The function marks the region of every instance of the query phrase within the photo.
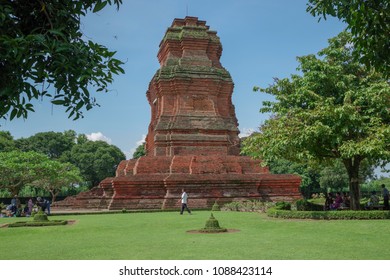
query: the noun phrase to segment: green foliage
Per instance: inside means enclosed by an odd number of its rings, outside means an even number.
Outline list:
[[[381,193],[381,185],[384,184],[386,185],[384,186],[390,186],[390,177],[388,178],[381,178],[377,180],[372,180],[363,184],[362,185],[361,192],[362,190],[362,196],[369,197],[372,191],[376,191],[378,194]]]
[[[275,205],[275,209],[282,210],[291,210],[291,203],[282,201],[278,202],[276,202]]]
[[[146,143],[143,143],[137,147],[135,152],[133,154],[133,159],[137,159],[141,157],[141,156],[145,156],[146,155],[145,144]]]
[[[34,152],[21,152],[16,150],[11,152],[0,152],[0,188],[7,189],[14,195],[19,194],[22,190],[26,191],[22,194],[28,196],[33,196],[33,190],[35,195],[35,190],[30,189],[28,193],[28,186],[36,186],[51,193],[54,201],[56,196],[60,192],[63,186],[68,186],[74,183],[78,183],[82,181],[78,169],[69,163],[62,163],[58,161],[51,160],[46,156],[42,154]]]
[[[294,203],[296,203],[296,207],[297,211],[323,211],[324,208],[323,205],[316,204],[309,201],[305,199],[300,199],[302,200],[298,200]]]
[[[24,221],[18,222],[11,224],[8,225],[8,227],[33,227],[50,226],[65,225],[69,222],[65,220],[49,220],[46,214],[41,210],[40,209],[37,213],[33,213],[33,221]]]
[[[348,175],[344,167],[340,161],[335,161],[335,164],[327,166],[324,167],[320,172],[320,185],[323,190],[324,193],[333,192],[341,192],[347,189],[348,189],[349,184],[349,180]]]
[[[3,1],[0,7],[0,72],[0,117],[11,120],[19,117],[27,118],[28,112],[34,112],[34,107],[31,101],[43,98],[50,98],[52,104],[64,106],[70,117],[77,119],[82,116],[82,109],[89,110],[97,105],[96,98],[92,96],[90,91],[92,87],[98,92],[108,92],[108,85],[113,82],[113,76],[125,72],[120,66],[124,63],[115,58],[115,52],[109,50],[105,47],[86,39],[80,29],[82,17],[89,12],[95,13],[103,8],[108,4],[115,4],[118,8],[123,0],[114,0],[58,1],[54,0],[38,1],[16,1]]]
[[[390,211],[329,211],[295,211],[279,210],[274,208],[267,211],[267,215],[271,217],[289,219],[309,219],[332,220],[336,219],[339,220],[348,220],[383,219],[390,219]]]
[[[319,57],[312,55],[304,56],[298,58],[302,75],[292,75],[290,79],[275,79],[275,83],[267,88],[254,88],[260,91],[272,95],[276,98],[275,102],[265,101],[260,112],[271,113],[272,117],[264,123],[260,132],[248,138],[245,142],[244,150],[267,161],[283,158],[293,161],[313,163],[325,163],[335,159],[341,159],[348,173],[352,207],[358,207],[359,195],[359,173],[362,161],[366,159],[372,164],[381,161],[390,162],[390,92],[390,87],[386,79],[378,73],[373,71],[368,71],[364,65],[360,64],[352,54],[351,34],[344,32],[329,40],[329,46],[318,53]]]
[[[314,193],[322,193],[342,191],[348,191],[348,174],[341,161],[337,160],[323,165],[318,164],[314,165],[310,165],[306,163],[295,162],[281,158],[277,158],[269,161],[268,166],[271,173],[276,174],[295,174],[300,176],[302,181],[301,183],[300,190],[303,196],[307,199],[311,198]],[[369,179],[374,179],[374,169],[372,165],[370,165],[368,161],[363,161],[359,175],[361,182],[365,182]],[[250,153],[249,156],[253,156]]]
[[[0,198],[7,198],[12,197],[12,193],[7,189],[3,187],[0,184]]]
[[[0,153],[2,139],[8,141],[7,147],[15,153],[20,153],[19,160],[19,164],[28,164],[23,162],[23,152],[33,152],[40,153],[39,159],[41,160],[41,176],[35,180],[23,180],[14,191],[25,197],[32,196],[47,196],[49,192],[53,199],[58,195],[74,195],[93,186],[98,184],[103,179],[114,175],[116,168],[120,161],[125,159],[125,155],[116,146],[100,141],[95,142],[91,141],[83,134],[78,135],[72,130],[61,132],[44,132],[38,133],[27,138],[22,138],[14,140],[10,133],[0,131]],[[0,196],[5,195],[8,197],[1,188],[4,184],[0,177]],[[41,158],[46,154],[47,158]],[[48,158],[57,160],[48,160]]]
[[[20,197],[43,197],[50,196],[50,193],[38,187],[37,187],[30,185],[25,185],[19,190],[18,195]],[[7,195],[3,197],[9,197],[11,196]]]
[[[221,211],[220,205],[219,205],[217,201],[215,201],[213,205],[211,210],[214,211]]]
[[[9,152],[0,152],[0,188],[6,188],[14,195],[18,194],[21,188],[26,184],[30,183],[39,178],[45,162],[49,160],[45,155],[39,153],[33,152],[28,152],[13,151]]]
[[[46,132],[41,132],[26,138],[15,139],[15,145],[19,150],[24,151],[33,151],[41,153],[46,155],[52,159],[59,159],[65,153],[70,150],[76,143],[76,132],[72,130],[70,130],[63,132],[52,132],[54,131]]]
[[[30,184],[42,189],[50,193],[52,197],[52,203],[56,200],[57,195],[62,191],[63,187],[68,187],[80,184],[83,180],[80,174],[80,170],[72,164],[68,163],[64,163],[54,160],[50,160],[43,163],[42,170],[39,177],[34,181]]]
[[[44,213],[41,209],[39,212],[34,215],[33,220],[35,222],[45,222],[49,221],[47,216],[46,213]]]
[[[220,227],[218,220],[214,217],[212,213],[211,214],[209,218],[206,222],[205,227],[200,230],[200,232],[207,233],[216,233],[225,232],[228,230],[225,228]]]
[[[272,159],[274,160],[269,161],[270,172],[274,174],[295,174],[300,176],[302,181],[300,188],[301,192],[305,197],[309,198],[312,193],[321,192],[320,183],[319,185],[320,176],[319,171],[315,168],[313,168],[307,164],[303,163],[293,162],[282,158]]]
[[[390,2],[387,0],[368,0],[364,1],[358,0],[351,0],[347,1],[341,0],[309,0],[307,11],[314,16],[319,16],[325,19],[327,15],[339,18],[347,24],[349,29],[353,36],[352,41],[355,47],[354,54],[359,60],[368,66],[374,67],[388,76],[390,75],[390,42],[389,38],[390,30]]]
[[[73,164],[80,169],[82,176],[93,186],[97,185],[104,179],[115,175],[116,168],[119,163],[126,158],[122,151],[115,146],[102,141],[88,141],[81,144],[74,145],[70,152],[68,160]]]
[[[15,145],[13,137],[10,132],[6,131],[0,131],[0,152],[5,152],[10,151],[15,149]]]
[[[221,208],[221,210],[226,211],[231,211],[250,212],[266,212],[267,208],[272,207],[275,205],[272,203],[267,203],[255,200],[249,200],[247,201],[235,201],[228,203],[224,204]]]

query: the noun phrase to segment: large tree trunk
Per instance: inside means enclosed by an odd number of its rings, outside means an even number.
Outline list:
[[[50,191],[52,198],[51,204],[53,204],[56,200],[56,198],[59,193],[60,192]]]
[[[360,210],[360,192],[359,175],[359,171],[360,167],[361,159],[357,157],[355,157],[355,158],[343,160],[345,167],[346,167],[349,178],[350,203],[350,208],[353,210]]]

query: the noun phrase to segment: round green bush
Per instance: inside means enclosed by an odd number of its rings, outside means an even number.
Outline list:
[[[47,222],[49,221],[47,216],[46,213],[45,213],[41,211],[39,211],[39,212],[35,214],[33,218],[34,222]]]

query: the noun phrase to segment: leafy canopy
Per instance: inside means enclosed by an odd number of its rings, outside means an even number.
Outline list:
[[[5,188],[9,189],[12,194],[16,195],[24,185],[32,182],[39,178],[42,173],[44,163],[49,160],[45,155],[39,153],[33,152],[22,152],[15,150],[16,151],[4,152],[0,152],[0,188]]]
[[[115,146],[102,141],[86,141],[86,142],[73,146],[70,152],[68,161],[78,167],[81,171],[81,175],[93,186],[97,186],[104,178],[115,176],[115,172],[118,164],[126,158],[122,151]]]
[[[308,162],[319,162],[337,158],[342,160],[348,172],[350,187],[353,196],[354,207],[358,207],[359,193],[359,171],[361,163],[365,159],[372,163],[380,161],[390,162],[390,86],[386,79],[379,73],[367,70],[366,66],[359,63],[353,55],[353,47],[350,33],[342,32],[336,37],[329,40],[329,46],[318,53],[319,57],[309,55],[298,58],[301,75],[293,74],[291,78],[275,79],[275,83],[267,88],[254,88],[277,98],[275,102],[268,101],[263,103],[262,112],[271,113],[272,117],[263,124],[260,133],[246,139],[244,150],[267,161],[276,159],[280,157],[295,161]]]
[[[246,149],[266,159],[272,159],[279,156],[295,160],[321,160],[329,158],[349,159],[357,156],[362,159],[367,158],[375,160],[390,160],[390,85],[378,72],[368,71],[366,67],[357,62],[352,55],[353,48],[350,33],[344,32],[329,41],[329,46],[318,53],[319,57],[312,55],[304,56],[298,58],[302,75],[292,75],[290,79],[275,79],[275,83],[267,88],[256,88],[254,89],[275,96],[277,102],[265,101],[261,112],[272,113],[272,117],[261,127],[261,133],[249,138],[246,143]]]
[[[33,100],[50,98],[52,104],[64,106],[70,117],[77,119],[82,116],[83,109],[89,110],[97,105],[96,98],[91,95],[91,87],[98,92],[108,92],[108,85],[113,82],[113,76],[125,72],[121,67],[123,63],[114,57],[115,53],[103,46],[86,39],[80,29],[80,19],[89,12],[98,12],[108,4],[115,4],[118,9],[123,0],[87,0],[83,1],[65,0],[38,0],[34,1],[16,0],[2,0],[0,8],[0,117],[11,120],[17,117],[27,118],[29,111],[34,111]]]
[[[69,163],[65,163],[55,160],[47,160],[41,164],[42,168],[42,172],[38,178],[30,184],[33,186],[35,186],[49,192],[52,197],[52,203],[56,200],[57,195],[62,191],[64,187],[69,187],[75,184],[80,184],[83,180],[80,174],[80,170],[73,165]]]
[[[355,55],[359,60],[368,66],[373,67],[382,72],[389,78],[390,72],[390,42],[389,38],[390,30],[390,1],[386,0],[309,0],[307,11],[314,16],[322,16],[325,20],[327,15],[339,18],[348,24],[348,30],[353,34],[352,41],[355,47]]]

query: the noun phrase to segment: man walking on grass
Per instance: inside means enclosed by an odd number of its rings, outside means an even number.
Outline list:
[[[187,205],[188,201],[188,196],[184,189],[182,189],[181,202],[181,210],[180,214],[182,215],[184,211],[185,208],[187,210],[190,215],[191,213],[191,212]]]

